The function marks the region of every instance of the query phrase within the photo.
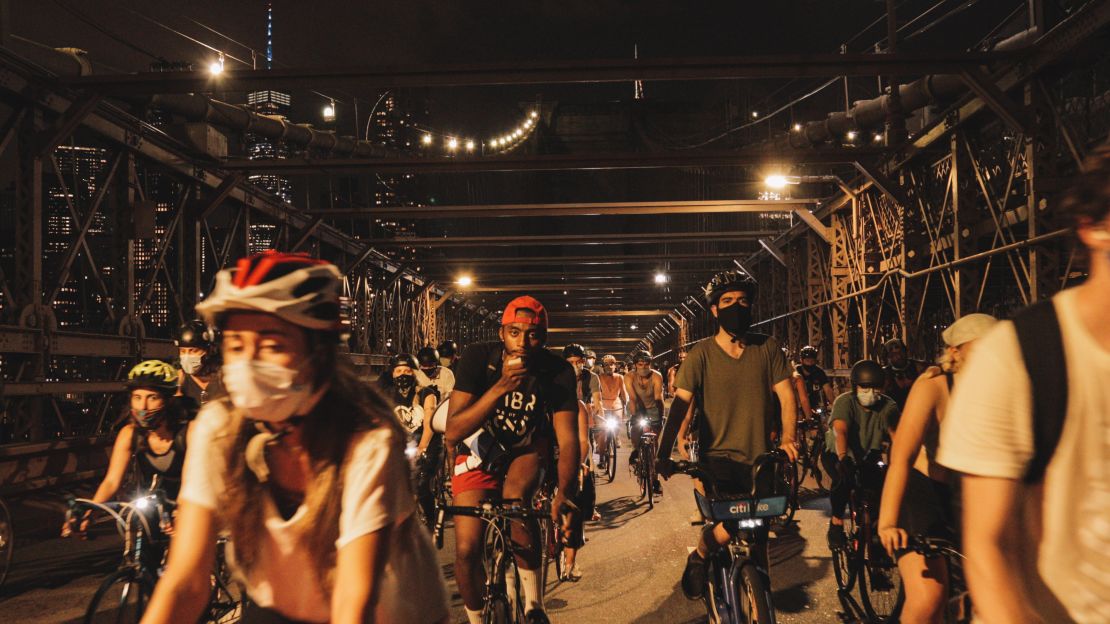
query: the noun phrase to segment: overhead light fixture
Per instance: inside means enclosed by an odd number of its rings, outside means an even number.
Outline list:
[[[469,275],[464,274],[459,276],[456,281],[457,286],[465,288],[471,286],[473,283],[473,278]]]
[[[760,117],[758,111],[752,111],[751,114],[752,119]]]
[[[635,323],[631,324],[630,329],[634,331],[638,329],[638,327]]]
[[[467,140],[465,144],[465,148],[467,152],[472,152],[476,149],[476,144],[474,140]]]
[[[209,73],[214,76],[217,76],[223,73],[224,69],[225,61],[223,53],[220,52],[217,60],[216,60],[209,64],[208,69]]]
[[[432,143],[433,139],[431,135],[426,133],[422,135],[421,140],[422,144],[426,145],[430,145]]]
[[[785,188],[788,183],[788,179],[785,175],[777,174],[768,175],[764,180],[764,185],[769,188],[776,189],[780,189]]]
[[[796,132],[800,132],[802,129],[802,124],[798,123],[794,123],[796,124],[793,124],[793,130]]]
[[[849,131],[846,135],[847,140],[852,141],[856,140],[858,134],[857,132],[853,130],[854,131]]]
[[[459,144],[458,139],[452,137],[448,139],[446,145],[448,150],[453,151],[457,150]]]
[[[655,284],[660,285],[667,283],[668,279],[667,275],[661,272],[657,272],[654,276],[654,280]]]
[[[323,109],[322,114],[323,120],[328,123],[334,122],[336,117],[336,113],[334,100],[331,100]]]
[[[534,110],[531,110],[529,116],[534,119],[538,117],[538,112]]]
[[[875,134],[874,135],[873,140],[877,143],[883,141],[883,136],[881,133],[877,133]]]

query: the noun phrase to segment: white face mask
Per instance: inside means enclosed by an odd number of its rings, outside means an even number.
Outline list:
[[[299,371],[271,363],[252,360],[240,360],[230,363],[224,364],[222,368],[223,383],[234,406],[244,411],[250,419],[275,423],[284,421],[291,417],[298,415],[297,411],[306,403],[312,393],[311,384],[296,384],[295,380]]]
[[[869,407],[875,404],[879,398],[879,393],[876,389],[868,388],[861,388],[856,391],[857,398],[860,404],[866,407]]]
[[[196,355],[183,355],[179,357],[182,369],[186,374],[193,375],[197,373],[201,369],[202,363],[202,356]]]

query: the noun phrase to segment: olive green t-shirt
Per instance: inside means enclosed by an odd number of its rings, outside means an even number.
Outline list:
[[[689,351],[676,376],[675,387],[692,392],[695,405],[705,417],[699,419],[699,437],[703,454],[750,464],[761,454],[768,450],[771,418],[777,415],[772,386],[791,377],[792,371],[776,339],[764,334],[748,333],[744,340],[745,347],[739,359],[732,358],[710,337],[699,342]]]
[[[879,401],[868,409],[862,406],[856,398],[853,392],[845,392],[835,399],[832,410],[831,421],[842,420],[848,422],[848,444],[849,452],[856,461],[861,460],[869,450],[880,450],[889,430],[897,423],[900,412],[894,400],[885,395],[880,395]],[[835,433],[831,426],[826,433],[826,450],[835,453]]]

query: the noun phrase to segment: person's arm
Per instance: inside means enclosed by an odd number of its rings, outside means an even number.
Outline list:
[[[380,529],[357,538],[341,547],[337,553],[335,579],[331,602],[331,622],[337,624],[358,624],[375,621],[374,612],[380,597],[381,580],[389,553],[391,525],[386,525]]]
[[[963,530],[963,542],[966,558],[964,563],[966,578],[978,619],[989,624],[1000,623],[1032,623],[1041,621],[1029,601],[1022,578],[1018,572],[1024,565],[1016,555],[1030,545],[1023,542],[1020,529],[1022,523],[1013,520],[1021,515],[1020,502],[1021,484],[1018,480],[975,476],[964,474],[962,478]]]
[[[835,439],[835,448],[838,461],[843,459],[848,455],[848,435],[849,429],[847,421],[840,419],[834,419],[832,423]]]
[[[109,466],[104,478],[91,498],[93,502],[102,503],[111,499],[118,490],[124,477],[131,458],[131,449],[135,428],[132,424],[128,424],[121,429],[114,443],[109,462]],[[86,512],[82,518],[64,522],[61,531],[61,537],[69,537],[76,530],[82,533],[87,530],[90,520],[91,512]]]
[[[793,381],[798,399],[801,406],[803,418],[807,418],[812,414],[813,410],[808,398],[808,393],[805,388],[805,380],[801,375],[793,377]]]
[[[794,390],[791,378],[786,378],[774,385],[773,389],[779,399],[781,408],[780,415],[782,430],[781,442],[779,448],[785,452],[791,461],[796,461],[798,454],[796,444],[797,410]]]
[[[418,453],[423,454],[427,449],[433,438],[434,434],[431,422],[437,406],[436,394],[430,393],[425,397],[423,406],[424,414],[424,419],[421,438],[418,444]]]
[[[936,425],[933,417],[939,396],[934,378],[921,377],[914,384],[909,395],[892,443],[887,471],[882,492],[878,525],[880,539],[890,555],[894,555],[895,550],[907,548],[908,534],[898,527],[900,509],[911,470],[929,427]]]
[[[821,386],[826,398],[827,404],[831,406],[835,400],[835,395],[832,386],[831,382],[827,382]]]
[[[662,374],[658,373],[653,373],[653,379],[654,393],[656,401],[661,407],[663,403],[663,381]],[[662,412],[662,406],[659,410]]]
[[[619,390],[619,397],[621,401],[622,409],[627,411],[628,407],[630,401],[629,394],[625,379],[623,377],[621,382]]]
[[[578,421],[578,437],[580,453],[580,464],[583,465],[587,463],[590,448],[589,439],[588,411],[584,403],[579,402]]]
[[[558,446],[560,450],[557,469],[558,475],[558,490],[552,502],[552,517],[554,522],[559,523],[563,505],[569,497],[569,493],[576,492],[580,462],[579,435],[578,429],[579,415],[575,410],[557,411],[552,418]]]
[[[477,397],[473,394],[458,389],[454,390],[451,397],[445,435],[446,442],[452,446],[462,441],[479,429],[493,411],[498,400],[506,393],[516,389],[520,384],[527,371],[521,358],[506,358],[502,366],[502,376],[486,392]]]
[[[198,621],[207,604],[211,593],[210,574],[214,564],[216,534],[213,510],[186,500],[179,500],[177,511],[174,537],[171,541],[167,565],[157,584],[153,595],[142,619],[142,624],[150,624]]]
[[[683,459],[689,461],[690,455],[685,442],[690,439],[690,427],[692,423],[694,410],[692,404],[690,404],[680,426],[677,434],[678,446],[678,452]]]
[[[660,475],[667,479],[672,474],[670,457],[677,435],[682,423],[685,419],[692,403],[693,395],[689,390],[678,387],[662,429],[659,439],[658,458],[657,465]]]

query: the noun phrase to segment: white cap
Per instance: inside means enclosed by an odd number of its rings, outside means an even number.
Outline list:
[[[981,313],[974,313],[963,316],[942,332],[942,337],[947,346],[956,347],[981,337],[985,334],[998,322],[996,318],[990,315]]]

